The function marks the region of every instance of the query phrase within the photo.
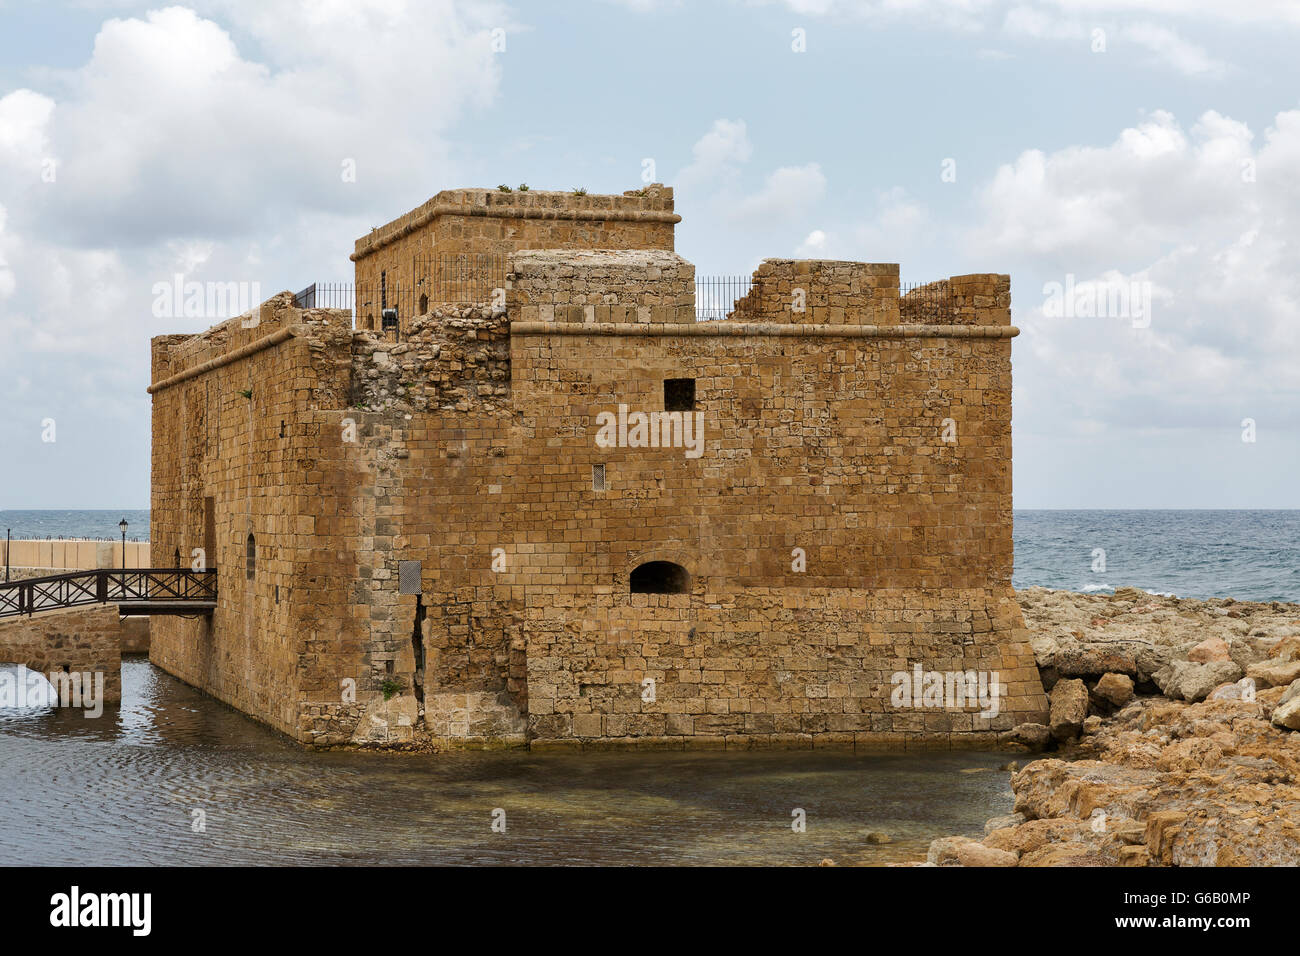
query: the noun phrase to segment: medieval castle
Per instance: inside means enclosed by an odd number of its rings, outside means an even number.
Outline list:
[[[700,320],[694,267],[674,253],[673,190],[657,185],[618,196],[474,189],[448,191],[357,241],[352,301],[338,310],[317,290],[280,296],[202,333],[153,339],[152,566],[204,561],[217,567],[218,603],[211,616],[154,618],[151,659],[169,672],[306,744],[736,747],[989,745],[1016,723],[1044,720],[1047,704],[1010,581],[1012,568],[1010,277],[962,275],[900,295],[898,265],[768,259],[743,294],[712,320]],[[949,674],[998,688],[997,702],[899,699],[897,674]]]

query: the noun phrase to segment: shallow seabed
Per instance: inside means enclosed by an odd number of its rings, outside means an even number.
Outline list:
[[[829,856],[842,866],[922,859],[931,838],[959,833],[980,837],[985,819],[1012,810],[1005,753],[957,752],[869,755],[822,751],[758,752],[531,754],[526,751],[427,755],[308,751],[162,672],[141,658],[123,661],[123,704],[92,720],[75,711],[0,713],[0,864],[112,865],[117,864],[630,864],[809,865]],[[894,842],[872,846],[864,838],[872,831],[887,833]],[[806,831],[792,829],[796,809],[806,814]]]

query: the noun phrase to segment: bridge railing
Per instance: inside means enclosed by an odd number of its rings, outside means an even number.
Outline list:
[[[156,603],[179,602],[216,602],[216,568],[199,572],[174,569],[103,569],[72,572],[0,583],[0,618],[95,604],[143,602]]]

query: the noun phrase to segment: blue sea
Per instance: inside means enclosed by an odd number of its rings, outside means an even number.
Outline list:
[[[1109,594],[1117,587],[1132,586],[1156,593],[1198,598],[1231,597],[1239,600],[1300,602],[1300,511],[1188,510],[1079,511],[1021,510],[1015,511],[1015,587],[1037,586]],[[118,521],[128,520],[128,539],[147,540],[149,513],[141,510],[96,511],[0,511],[0,535],[9,527],[15,537],[119,539]]]

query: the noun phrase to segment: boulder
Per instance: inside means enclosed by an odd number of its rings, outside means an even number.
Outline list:
[[[1111,672],[1137,674],[1138,669],[1134,654],[1128,648],[1111,643],[1072,643],[1059,646],[1053,658],[1053,665],[1059,674],[1065,677],[1090,676]]]
[[[1276,659],[1271,659],[1267,661],[1252,665],[1247,669],[1247,675],[1255,680],[1262,687],[1287,686],[1300,678],[1300,660],[1292,661],[1284,661]]]
[[[1016,867],[1018,862],[1018,857],[1015,853],[986,846],[977,842],[963,844],[958,848],[957,853],[959,865],[967,867]]]
[[[1294,637],[1286,637],[1275,645],[1269,654],[1269,658],[1279,662],[1286,663],[1300,661],[1300,638]]]
[[[1296,680],[1290,685],[1278,702],[1279,706],[1287,703],[1294,699],[1300,697],[1300,680]]]
[[[1009,742],[1021,744],[1033,750],[1040,750],[1048,744],[1052,736],[1049,726],[1037,723],[1024,723],[1016,726],[1006,733],[1005,738]]]
[[[1272,712],[1271,721],[1274,726],[1290,730],[1300,730],[1300,680],[1296,680],[1288,689]]]
[[[1255,684],[1252,678],[1247,677],[1235,682],[1223,684],[1215,688],[1207,698],[1208,701],[1232,701],[1247,700],[1253,697],[1255,689]]]
[[[984,828],[986,835],[990,834],[996,830],[1015,827],[1025,822],[1026,818],[1022,813],[1013,813],[992,818],[987,821]]]
[[[931,843],[927,858],[927,863],[938,866],[960,866],[1013,867],[1017,865],[1018,856],[1014,853],[989,847],[965,837],[956,836],[936,839]]]
[[[1053,689],[1050,699],[1049,727],[1052,737],[1058,740],[1067,740],[1078,736],[1082,729],[1084,721],[1087,716],[1088,700],[1087,687],[1081,679],[1060,680]]]
[[[1126,674],[1108,673],[1103,675],[1094,688],[1094,693],[1102,699],[1117,707],[1122,707],[1133,699],[1134,693],[1134,684],[1132,678]]]
[[[1242,675],[1240,667],[1232,661],[1204,663],[1188,661],[1174,661],[1153,674],[1153,680],[1167,697],[1194,702],[1204,700],[1218,685],[1238,680]]]
[[[1228,643],[1219,637],[1213,637],[1199,643],[1189,651],[1187,658],[1191,662],[1202,663],[1229,662],[1233,660]]]

